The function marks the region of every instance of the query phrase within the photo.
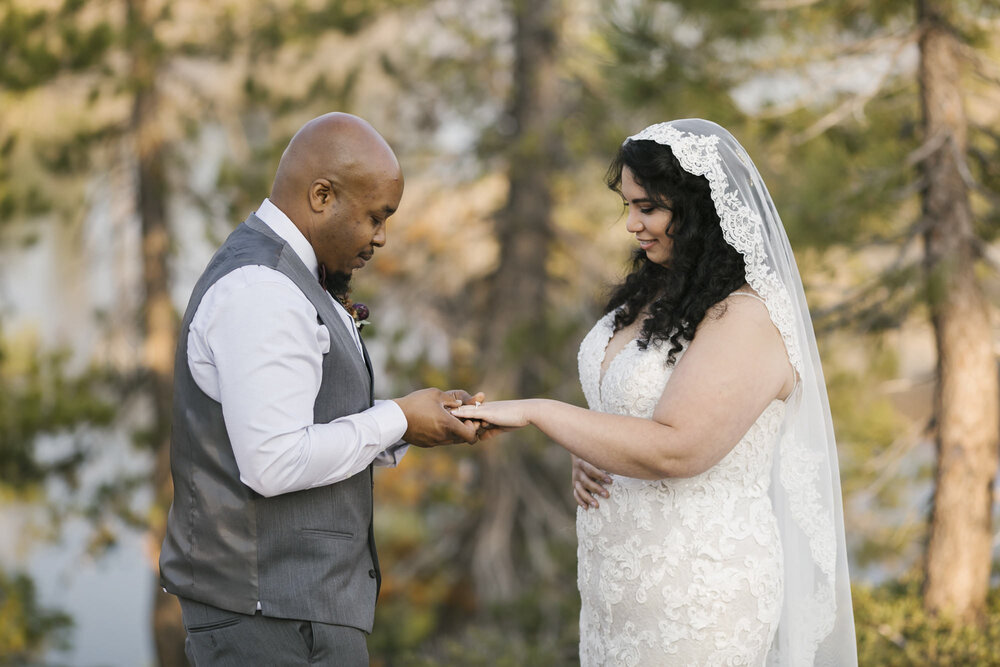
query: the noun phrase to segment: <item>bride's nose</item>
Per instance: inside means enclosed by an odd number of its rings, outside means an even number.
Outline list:
[[[631,233],[637,233],[643,229],[644,227],[637,214],[635,213],[633,208],[630,208],[626,220],[626,230]]]

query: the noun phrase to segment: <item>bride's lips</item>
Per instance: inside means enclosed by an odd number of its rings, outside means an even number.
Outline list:
[[[650,240],[636,239],[639,243],[641,249],[644,251],[648,250],[651,247],[656,244],[656,240]]]

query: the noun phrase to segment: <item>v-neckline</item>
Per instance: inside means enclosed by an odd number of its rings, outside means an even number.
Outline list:
[[[614,329],[613,316],[613,312],[605,316],[604,326],[605,330],[605,340],[602,349],[602,353],[598,365],[598,382],[597,391],[599,400],[603,403],[603,383],[612,367],[621,355],[631,346],[637,342],[638,338],[634,337],[626,342],[614,355],[608,362],[606,368],[604,364],[610,344],[617,332]]]

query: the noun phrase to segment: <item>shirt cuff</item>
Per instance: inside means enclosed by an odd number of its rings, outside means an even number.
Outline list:
[[[405,415],[397,403],[392,400],[375,400],[373,407],[367,410],[375,419],[379,426],[383,450],[375,458],[373,462],[376,467],[397,467],[410,446],[401,440],[408,426]]]
[[[400,442],[391,446],[377,455],[373,462],[376,467],[383,467],[392,468],[397,467],[408,450],[410,445],[404,442]]]
[[[404,413],[397,403],[392,400],[375,400],[372,408],[365,411],[374,418],[379,427],[382,449],[389,449],[394,446],[402,443],[402,438],[408,427],[408,423]]]

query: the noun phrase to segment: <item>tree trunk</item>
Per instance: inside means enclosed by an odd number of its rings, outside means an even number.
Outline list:
[[[919,81],[924,119],[925,141],[942,140],[940,146],[922,165],[926,186],[923,195],[923,212],[930,224],[924,240],[931,315],[936,336],[938,381],[935,400],[937,460],[936,485],[926,557],[925,607],[933,613],[944,612],[970,623],[982,614],[988,589],[992,554],[991,510],[1000,423],[997,370],[987,303],[975,274],[976,253],[968,188],[961,171],[966,152],[966,122],[961,91],[956,38],[943,13],[944,5],[932,0],[918,0],[918,14],[921,24]]]
[[[155,35],[145,0],[126,0],[127,24],[131,62],[131,83],[134,88],[132,126],[137,164],[136,206],[141,226],[143,295],[142,300],[142,325],[144,338],[142,356],[146,382],[153,408],[153,422],[150,429],[149,442],[154,454],[153,486],[154,496],[149,525],[150,551],[154,557],[153,633],[158,663],[164,667],[187,665],[184,649],[185,634],[176,597],[163,592],[158,582],[157,561],[164,534],[166,515],[172,499],[172,484],[169,467],[169,447],[172,404],[173,366],[177,335],[177,317],[171,300],[168,264],[171,244],[166,212],[167,186],[165,171],[165,140],[157,113]]]
[[[558,151],[556,53],[558,0],[512,0],[515,60],[508,118],[514,128],[508,153],[509,192],[505,207],[496,214],[495,227],[500,247],[499,264],[489,283],[488,313],[482,320],[490,322],[483,341],[487,372],[486,384],[495,392],[526,398],[545,390],[539,375],[536,342],[544,335],[547,283],[546,265],[553,236],[551,183]],[[527,489],[533,483],[524,444],[508,443],[484,451],[483,496],[494,501],[486,504],[478,526],[472,561],[473,576],[480,599],[489,603],[508,600],[522,593],[526,578],[516,561],[518,553],[538,552],[519,543],[518,512],[526,506],[525,498],[538,490],[545,494],[559,493],[558,489]]]
[[[172,403],[173,366],[177,337],[177,320],[169,290],[168,262],[171,243],[166,217],[166,187],[164,171],[164,147],[155,116],[156,96],[154,90],[142,90],[135,97],[136,140],[139,148],[138,163],[138,201],[141,219],[144,293],[142,312],[144,331],[143,359],[154,412],[150,435],[154,456],[153,484],[154,499],[149,528],[153,554],[157,556],[165,533],[166,516],[172,500],[173,491],[169,463],[169,455]],[[176,597],[163,592],[158,582],[157,564],[154,560],[154,596],[153,626],[159,664],[164,667],[187,665],[184,649],[185,634]]]

